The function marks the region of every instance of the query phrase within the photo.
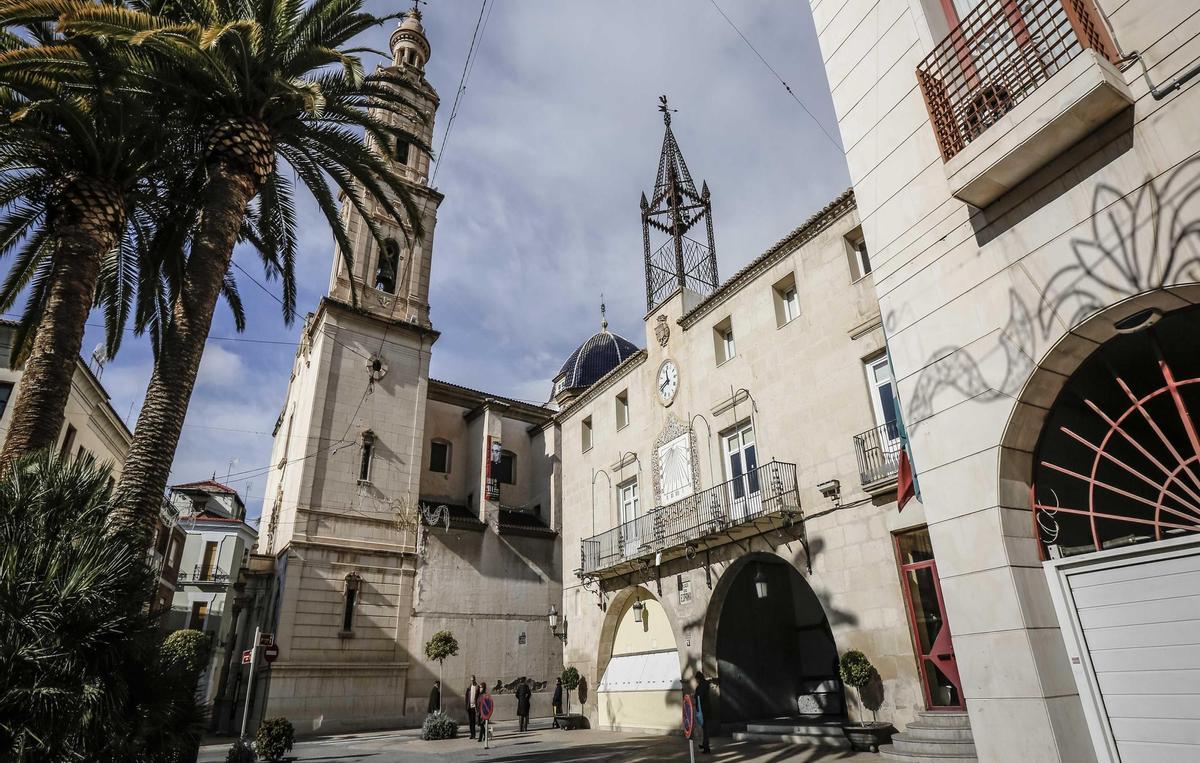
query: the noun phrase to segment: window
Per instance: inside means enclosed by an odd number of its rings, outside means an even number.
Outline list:
[[[218,543],[214,541],[210,541],[205,544],[199,576],[199,580],[208,580],[212,578],[215,571],[218,548]]]
[[[394,157],[397,162],[404,165],[407,165],[409,161],[410,145],[407,141],[397,138],[395,142],[395,148]]]
[[[852,281],[860,280],[872,271],[865,239],[860,226],[846,236],[848,262]]]
[[[429,470],[432,472],[447,474],[450,469],[450,443],[439,440],[435,440],[431,442]]]
[[[877,426],[885,429],[888,441],[894,441],[899,438],[896,394],[889,359],[886,355],[866,363],[866,372],[873,410]]]
[[[502,484],[515,484],[516,461],[516,455],[509,451],[502,451],[500,459],[496,467],[496,479]]]
[[[375,447],[375,437],[372,431],[368,430],[362,434],[362,439],[358,479],[359,483],[365,483],[370,482],[372,465]]]
[[[618,495],[620,534],[620,540],[626,556],[636,555],[639,549],[640,543],[639,523],[635,521],[639,513],[639,498],[638,485],[636,479],[618,486]]]
[[[732,484],[732,494],[735,500],[759,494],[759,485],[757,455],[753,429],[750,422],[737,427],[723,436],[724,447],[728,477]]]
[[[76,435],[76,429],[72,424],[67,424],[66,430],[60,451],[60,455],[64,457],[68,456],[71,452],[73,448]]]
[[[772,288],[777,323],[777,327],[783,327],[799,316],[799,306],[797,288],[794,274],[790,273],[775,283]]]
[[[0,418],[2,418],[7,408],[14,386],[11,382],[0,382]]]
[[[586,452],[592,449],[593,445],[593,434],[592,419],[590,416],[583,419],[581,427],[581,439],[582,451]]]
[[[716,361],[719,365],[733,358],[736,353],[731,317],[728,317],[714,327],[714,342]]]
[[[375,278],[374,289],[388,293],[395,293],[400,256],[399,244],[393,239],[387,238],[379,255]]]
[[[626,389],[617,395],[615,400],[616,412],[616,429],[621,429],[629,424],[629,412],[628,393]]]
[[[350,573],[345,577],[344,592],[344,604],[341,630],[341,634],[349,634],[353,632],[355,609],[361,584],[361,577],[356,573]]]
[[[207,615],[208,607],[208,603],[203,601],[197,601],[192,603],[192,608],[188,626],[191,629],[203,631]]]

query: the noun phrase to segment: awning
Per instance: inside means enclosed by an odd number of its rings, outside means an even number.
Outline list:
[[[671,650],[614,656],[609,663],[597,687],[597,692],[609,692],[677,690],[682,689],[678,650]]]

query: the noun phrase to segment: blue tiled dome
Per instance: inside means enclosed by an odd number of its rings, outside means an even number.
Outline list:
[[[561,384],[556,387],[556,392],[581,389],[589,387],[637,351],[638,347],[624,338],[604,328],[578,347],[565,362],[556,378],[562,378]]]

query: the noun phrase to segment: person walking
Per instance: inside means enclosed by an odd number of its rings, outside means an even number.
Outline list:
[[[472,675],[470,684],[466,693],[465,700],[470,732],[470,737],[473,741],[476,736],[476,704],[479,691],[479,686],[474,675]]]
[[[479,715],[479,742],[485,742],[487,735],[488,720]],[[486,695],[488,691],[486,682],[482,682],[476,697],[476,713],[478,714],[480,700]]]
[[[552,710],[554,717],[552,728],[560,728],[558,718],[562,713],[563,690],[561,678],[557,678],[555,688],[552,697]]]
[[[701,752],[711,753],[709,741],[708,716],[709,710],[710,684],[701,670],[696,672],[696,686],[694,694],[694,699],[696,707],[696,722],[700,725],[702,732]]]
[[[440,681],[435,681],[430,693],[427,710],[427,714],[431,714],[440,710]]]
[[[517,712],[519,720],[519,732],[524,732],[528,731],[531,697],[532,692],[529,686],[528,680],[521,680],[515,692],[517,701]]]

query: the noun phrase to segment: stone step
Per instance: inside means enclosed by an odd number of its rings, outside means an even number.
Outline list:
[[[908,738],[932,741],[959,742],[973,742],[972,730],[969,726],[959,727],[939,725],[927,725],[921,721],[916,721],[908,725],[903,732]]]
[[[923,755],[936,755],[940,754],[963,757],[976,757],[976,751],[973,741],[946,741],[930,740],[910,735],[907,731],[893,735],[892,740],[892,747],[899,752]]]
[[[778,733],[734,732],[732,738],[738,741],[753,741],[782,742],[797,745],[822,747],[827,748],[850,749],[850,742],[838,729],[838,736],[782,734]]]
[[[970,728],[969,714],[963,711],[942,712],[933,711],[919,711],[915,722],[925,726],[933,726],[963,728]]]
[[[743,731],[751,733],[768,734],[787,734],[797,736],[844,736],[841,724],[770,723],[748,723]]]
[[[946,754],[922,754],[898,751],[890,744],[880,746],[879,752],[882,757],[889,760],[901,761],[905,763],[978,763],[977,758],[972,755],[967,756]]]

